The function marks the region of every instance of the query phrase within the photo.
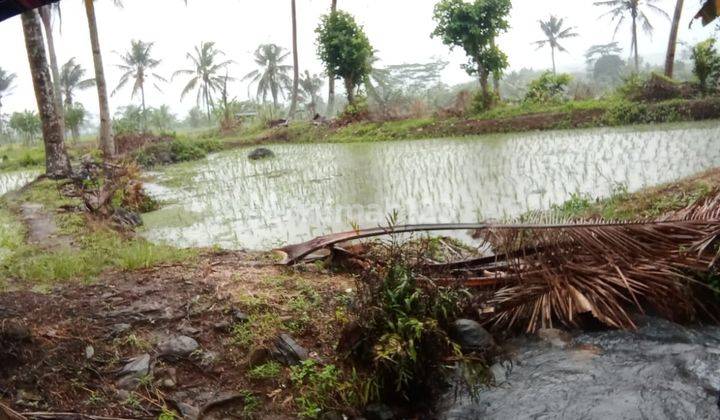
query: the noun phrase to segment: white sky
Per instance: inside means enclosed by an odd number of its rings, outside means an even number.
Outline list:
[[[114,66],[119,60],[114,52],[127,50],[132,38],[155,43],[154,54],[163,61],[157,72],[169,79],[176,69],[188,67],[185,54],[202,41],[214,41],[235,63],[229,72],[238,79],[231,89],[240,100],[247,97],[247,83],[238,81],[255,67],[251,54],[260,43],[275,43],[286,48],[291,46],[290,0],[189,0],[188,8],[179,0],[125,0],[125,9],[116,9],[110,0],[97,0],[97,15],[106,74],[110,90],[117,84],[120,74]],[[450,52],[439,40],[429,38],[434,26],[432,15],[435,0],[339,0],[339,7],[353,14],[364,27],[383,64],[427,61],[435,57],[450,60],[444,81],[449,84],[471,80],[459,67],[466,60],[461,51]],[[593,0],[514,0],[510,31],[500,39],[500,45],[510,58],[511,70],[526,67],[541,69],[551,67],[549,50],[537,50],[531,43],[542,37],[537,20],[552,14],[567,18],[581,36],[564,43],[570,53],[558,55],[559,70],[576,70],[584,66],[584,52],[590,45],[611,42],[614,30],[607,19],[598,19],[604,9],[593,6]],[[18,78],[12,95],[3,100],[3,113],[36,108],[19,16],[0,23],[0,67],[17,74]],[[85,13],[82,0],[62,0],[62,33],[56,28],[57,49],[60,64],[75,56],[92,78],[92,61]],[[321,66],[316,57],[314,31],[321,15],[328,11],[331,0],[297,0],[301,71],[321,72]],[[183,103],[179,97],[184,82],[180,79],[163,86],[162,93],[147,88],[148,106],[167,104],[181,116],[194,104],[194,95],[188,95]],[[643,34],[640,39],[640,53],[651,62],[663,62],[670,22],[659,16],[652,15],[657,30],[653,39]],[[688,29],[690,18],[697,11],[699,0],[688,0],[686,4],[679,40],[693,43],[714,35],[713,27],[703,28],[698,22]],[[92,112],[96,113],[96,94],[92,88],[75,96]],[[109,100],[113,109],[130,103],[130,85]],[[628,52],[630,27],[623,27],[616,38]],[[676,0],[661,0],[660,4],[671,14]]]

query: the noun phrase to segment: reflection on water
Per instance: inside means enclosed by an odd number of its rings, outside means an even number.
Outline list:
[[[248,150],[237,150],[215,155],[204,161],[169,168],[158,174],[159,185],[151,185],[150,190],[157,198],[174,203],[146,217],[148,239],[168,241],[181,246],[202,246],[217,245],[229,248],[265,249],[283,244],[304,241],[321,234],[349,230],[353,222],[368,228],[383,223],[388,212],[398,210],[404,223],[468,222],[516,216],[526,211],[544,209],[566,200],[575,192],[599,197],[608,195],[620,184],[631,191],[693,174],[720,164],[720,151],[715,140],[720,137],[720,126],[710,124],[668,125],[630,129],[605,129],[517,134],[475,138],[346,144],[279,145],[271,147],[278,158],[253,163],[246,158]]]
[[[16,172],[10,172],[0,173],[0,196],[17,189],[20,188],[28,183],[38,176],[39,172],[35,171],[20,171]]]

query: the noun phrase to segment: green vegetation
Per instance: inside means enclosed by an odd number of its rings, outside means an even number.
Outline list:
[[[256,366],[249,370],[247,375],[250,379],[261,380],[266,380],[277,379],[281,375],[283,367],[279,363],[272,361],[266,363]]]
[[[565,101],[567,88],[572,79],[571,75],[565,74],[557,75],[549,71],[544,73],[537,79],[533,81],[529,84],[527,93],[524,101],[528,103],[541,104],[548,104],[559,103]]]
[[[49,248],[39,245],[24,244],[22,240],[18,241],[21,233],[11,228],[2,243],[2,248],[7,249],[0,271],[3,278],[13,278],[31,285],[48,286],[58,282],[75,281],[92,281],[106,269],[133,270],[150,267],[160,263],[186,261],[192,259],[197,252],[192,250],[181,250],[168,246],[152,244],[138,237],[125,237],[104,226],[90,227],[83,214],[70,212],[56,213],[59,208],[64,207],[70,208],[81,205],[78,199],[65,197],[59,191],[57,182],[48,180],[36,183],[22,192],[19,196],[8,200],[6,206],[12,209],[20,203],[35,203],[42,204],[45,210],[53,214],[60,235],[67,236],[67,241],[61,241],[58,246]],[[5,221],[2,226],[12,225],[13,216],[7,210],[3,210],[2,217]]]
[[[488,80],[491,75],[498,81],[501,73],[508,67],[508,57],[496,44],[497,37],[509,29],[509,17],[511,6],[510,0],[476,0],[472,3],[468,3],[462,0],[442,0],[435,5],[434,18],[437,25],[431,36],[440,38],[443,43],[451,47],[459,47],[463,49],[468,57],[469,63],[464,67],[468,74],[475,75],[479,78],[485,109],[494,102],[488,86]],[[496,90],[495,95],[500,95]]]
[[[177,163],[182,162],[196,160],[206,157],[208,153],[216,152],[222,149],[222,145],[219,141],[210,139],[199,139],[195,140],[183,139],[173,139],[171,142],[164,141],[152,143],[134,153],[136,161],[142,166],[147,168],[163,164]]]
[[[711,193],[716,185],[720,184],[719,172],[713,170],[679,182],[642,190],[636,193],[629,193],[624,185],[617,185],[609,198],[597,200],[585,195],[575,194],[566,202],[552,207],[552,212],[559,217],[567,219],[587,219],[600,217],[607,220],[617,220],[624,221],[638,219],[654,218],[684,208]]]
[[[356,23],[354,17],[345,12],[337,11],[323,17],[320,24],[316,30],[317,36],[318,56],[325,66],[325,70],[331,77],[341,78],[344,82],[349,105],[355,105],[355,92],[357,88],[371,72],[370,64],[373,54],[373,49],[362,27]]]
[[[694,64],[693,71],[699,82],[700,89],[705,93],[717,90],[720,77],[720,56],[715,47],[715,39],[711,39],[698,43],[692,50],[692,60]]]

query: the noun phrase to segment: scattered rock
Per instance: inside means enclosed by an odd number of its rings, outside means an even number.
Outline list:
[[[186,357],[188,356],[199,348],[198,342],[191,337],[179,335],[181,336],[174,336],[158,345],[158,353],[159,357],[167,359],[174,359]]]
[[[197,407],[184,403],[179,402],[175,404],[183,419],[188,419],[193,420],[198,418],[200,411]]]
[[[481,352],[489,350],[495,346],[494,340],[491,334],[475,321],[467,319],[459,319],[453,323],[452,334],[454,338],[460,345],[463,352]]]
[[[259,160],[264,159],[271,158],[275,157],[275,154],[270,150],[266,148],[258,148],[251,152],[247,157],[251,160]]]
[[[184,325],[180,327],[179,326],[178,331],[184,335],[191,336],[197,336],[200,332],[200,330],[194,327],[188,325]]]
[[[119,323],[113,325],[110,330],[110,335],[113,336],[118,336],[130,330],[131,329],[131,325],[129,324],[123,323]]]
[[[565,348],[569,345],[572,340],[572,336],[568,333],[557,329],[542,329],[537,332],[537,336],[544,341],[548,342],[550,344],[554,347]]]
[[[309,357],[307,350],[298,344],[293,338],[286,334],[282,334],[276,339],[273,351],[273,357],[277,360],[289,366],[298,364],[302,361],[307,360]]]
[[[93,346],[88,345],[85,349],[85,356],[87,360],[92,359],[95,353]]]
[[[132,375],[139,377],[145,376],[149,373],[150,369],[150,355],[147,353],[136,357],[130,360],[119,372],[119,376]]]
[[[365,409],[365,415],[368,420],[391,420],[395,418],[394,412],[387,405],[381,404],[369,404]]]
[[[249,316],[243,312],[239,310],[236,309],[232,311],[232,317],[234,322],[239,323],[244,323],[249,321]]]
[[[232,323],[231,323],[227,321],[222,321],[213,325],[213,328],[217,331],[225,333],[230,332],[232,329]]]

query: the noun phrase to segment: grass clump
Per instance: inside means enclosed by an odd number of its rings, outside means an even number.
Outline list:
[[[282,367],[279,363],[272,361],[256,366],[249,371],[247,375],[250,379],[259,380],[266,380],[275,379],[279,378],[282,372]]]
[[[176,139],[166,142],[159,142],[153,143],[134,153],[137,163],[144,167],[153,167],[159,165],[169,164],[197,160],[204,158],[210,153],[222,150],[222,145],[219,141],[212,139],[199,139],[195,140],[181,139]]]

